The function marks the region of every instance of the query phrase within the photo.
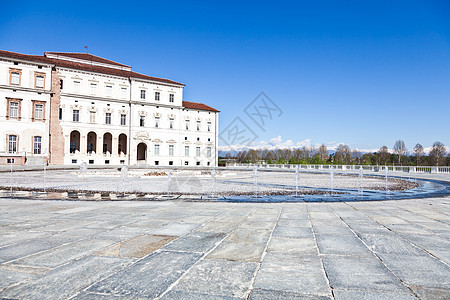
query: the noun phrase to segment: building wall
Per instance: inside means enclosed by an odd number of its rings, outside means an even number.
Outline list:
[[[5,59],[0,61],[0,135],[0,164],[6,162],[8,156],[18,156],[14,163],[25,163],[25,155],[30,163],[40,157],[42,164],[48,155],[50,164],[79,164],[83,162],[94,165],[143,164],[153,166],[217,166],[217,112],[183,108],[183,85],[159,82],[148,79],[124,77],[74,69],[37,63]],[[7,118],[8,98],[20,99],[20,118]],[[45,106],[44,120],[33,120],[33,105],[40,100]],[[12,134],[18,136],[18,152],[12,154],[8,153],[7,137]],[[34,154],[33,149],[33,136],[42,136],[42,154]],[[11,70],[20,72],[20,85],[11,85]],[[36,87],[36,74],[45,77],[45,85],[42,89]],[[189,156],[185,152],[185,146],[189,146]],[[186,129],[186,120],[189,120],[189,129]],[[173,154],[168,150],[173,146]],[[208,156],[209,146],[212,152]],[[197,120],[200,125],[197,131]]]
[[[44,156],[48,155],[49,118],[50,114],[50,104],[51,68],[49,65],[26,62],[18,60],[0,59],[0,164],[7,163],[9,158],[14,157],[14,163],[22,164],[26,161],[39,163],[44,161]],[[17,145],[16,152],[9,154],[8,143],[8,135],[16,135],[18,140]],[[19,102],[19,114],[17,118],[9,116],[9,102]],[[44,106],[43,119],[35,119],[34,111],[33,107],[37,104]],[[34,153],[33,144],[34,137],[41,137],[41,149],[40,153]],[[19,84],[13,84],[11,81],[11,72],[18,72],[20,76]],[[36,75],[44,76],[44,85],[42,88],[36,87]]]

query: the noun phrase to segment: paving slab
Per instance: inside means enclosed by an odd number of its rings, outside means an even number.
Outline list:
[[[213,251],[208,254],[206,258],[211,259],[219,259],[231,261],[257,262],[260,261],[265,248],[265,244],[260,244],[240,242],[232,243],[234,242],[221,242]]]
[[[310,255],[318,254],[315,242],[313,238],[296,238],[276,237],[272,237],[267,250],[269,252],[295,253],[299,254]]]
[[[109,256],[120,257],[137,258],[141,258],[148,255],[161,248],[176,238],[175,236],[154,235],[144,234],[125,241],[124,241],[102,250],[95,255]]]
[[[273,236],[285,237],[298,238],[305,238],[312,237],[313,233],[311,227],[294,227],[280,226],[276,226],[273,232]]]
[[[27,273],[24,273],[6,269],[0,268],[0,291],[14,284],[30,279],[35,276],[35,275]]]
[[[385,291],[381,292],[373,291],[369,291],[347,290],[343,290],[335,289],[333,292],[335,300],[358,300],[362,299],[371,300],[393,300],[391,299],[400,300],[409,300],[418,299],[411,293],[390,293]]]
[[[254,229],[243,227],[238,227],[235,231],[229,234],[223,242],[238,243],[250,243],[260,245],[265,245],[270,237],[271,231],[262,229]]]
[[[112,294],[116,296],[153,298],[159,296],[187,270],[197,261],[200,259],[201,255],[196,253],[191,253],[168,251],[162,251],[153,253],[125,269],[97,283],[88,289],[88,292]]]
[[[174,241],[168,245],[163,248],[169,250],[177,250],[195,252],[201,252],[203,253],[208,251],[211,249],[220,241],[226,236],[224,233],[216,233],[202,232],[196,231],[198,232],[193,232],[183,236]]]
[[[246,294],[250,287],[254,273],[257,267],[256,263],[233,261],[213,260],[209,259],[207,260],[203,260],[198,263],[175,285],[173,289],[183,291],[209,294],[223,296],[243,298]]]
[[[326,235],[316,235],[316,239],[319,250],[321,254],[349,255],[358,256],[373,256],[369,249],[355,236],[343,235],[344,236]]]
[[[81,290],[87,287],[93,283],[116,272],[125,267],[132,262],[130,259],[121,259],[109,257],[88,256],[48,272],[32,281],[24,283],[6,290],[0,293],[0,297],[28,299],[66,299],[76,294]]]
[[[207,294],[190,292],[176,291],[169,291],[169,292],[164,295],[164,296],[159,299],[164,300],[215,300],[232,300],[243,299],[241,298],[232,297],[224,296],[220,296]]]
[[[318,256],[314,255],[304,255],[280,253],[268,252],[263,261],[255,279],[254,288],[259,289],[268,290],[283,291],[308,294],[318,294],[332,296],[326,280],[325,274]]]
[[[312,295],[290,292],[284,291],[270,290],[258,289],[254,289],[250,295],[249,300],[267,300],[265,299],[278,300],[288,299],[297,300],[309,300],[307,299],[314,300],[312,299],[319,300],[324,300],[333,299],[329,296],[317,295]]]
[[[55,248],[36,254],[19,259],[13,262],[13,264],[33,266],[50,268],[54,268],[61,265],[71,261],[82,257],[92,253],[111,244],[115,241],[103,239],[90,239],[77,242]]]
[[[348,289],[384,291],[393,291],[397,293],[403,293],[408,292],[406,288],[378,259],[373,256],[358,257],[325,255],[327,256],[322,256],[324,265],[330,284],[333,289]]]
[[[433,287],[449,289],[450,291],[450,267],[444,263],[425,253],[422,255],[389,254],[381,253],[380,256],[383,261],[398,277],[409,285],[413,285],[427,287]]]

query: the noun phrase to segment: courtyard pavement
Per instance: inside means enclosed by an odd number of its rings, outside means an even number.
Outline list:
[[[421,299],[450,299],[450,197],[411,200],[339,203],[227,203],[110,201],[98,202],[0,199],[0,298],[13,299],[131,299],[141,298],[172,299]]]

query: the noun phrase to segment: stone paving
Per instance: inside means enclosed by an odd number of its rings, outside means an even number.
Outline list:
[[[109,201],[99,202],[0,199],[0,298],[9,299],[134,299],[138,298],[177,299],[450,299],[450,197],[395,201],[315,203],[233,203]]]

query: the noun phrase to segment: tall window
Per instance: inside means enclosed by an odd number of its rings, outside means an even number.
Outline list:
[[[40,136],[36,136],[34,137],[33,152],[35,154],[41,154],[42,138]]]
[[[79,110],[73,110],[73,122],[79,122]]]
[[[197,128],[196,126],[198,132],[199,130],[200,132],[201,121],[197,121]]]
[[[81,82],[79,81],[74,81],[73,83],[74,91],[75,93],[79,93],[80,91]]]
[[[196,147],[196,155],[197,157],[200,156],[200,147]]]
[[[140,116],[140,126],[143,127],[145,126],[145,116]]]
[[[174,145],[169,145],[169,156],[173,156],[174,154]]]
[[[94,111],[90,111],[90,123],[95,123],[96,116],[96,112]]]
[[[59,108],[59,120],[62,120],[63,115],[63,111],[62,108]]]
[[[106,96],[111,97],[112,95],[112,85],[106,85]]]
[[[207,129],[209,133],[211,130],[211,122],[207,122]]]
[[[97,86],[97,84],[95,83],[90,83],[90,90],[91,94],[96,94]]]
[[[160,118],[159,117],[155,117],[155,127],[158,128],[159,128],[160,122]]]
[[[169,94],[169,102],[173,103],[174,101],[174,94]]]
[[[154,147],[154,155],[159,155],[160,144],[159,146],[159,144],[155,144]]]
[[[43,106],[44,108],[43,104],[35,104],[34,109],[35,109],[34,114],[34,119],[37,120],[42,120],[43,118]]]
[[[211,147],[207,147],[207,157],[211,157]]]
[[[127,96],[127,88],[125,87],[121,87],[121,98],[126,98]]]
[[[44,88],[44,76],[40,75],[37,75],[35,78],[35,84],[36,88]]]
[[[20,85],[20,79],[21,73],[18,71],[14,71],[10,72],[10,84],[13,85]]]
[[[146,93],[146,91],[145,90],[141,90],[140,93],[140,97],[141,99],[145,99]]]
[[[174,118],[170,118],[169,121],[169,128],[172,129],[174,128]]]
[[[185,120],[185,129],[188,130],[189,130],[189,126],[190,122],[189,120]]]
[[[105,116],[105,124],[111,124],[111,113],[106,113]]]
[[[8,152],[11,153],[16,153],[17,151],[17,136],[15,135],[9,135],[8,138]]]
[[[9,102],[9,117],[12,118],[18,118],[19,114],[19,103],[17,102]]]
[[[160,101],[160,92],[155,92],[155,101]]]
[[[122,125],[126,125],[126,114],[121,114],[120,123]]]
[[[185,156],[189,156],[189,146],[185,146]]]

